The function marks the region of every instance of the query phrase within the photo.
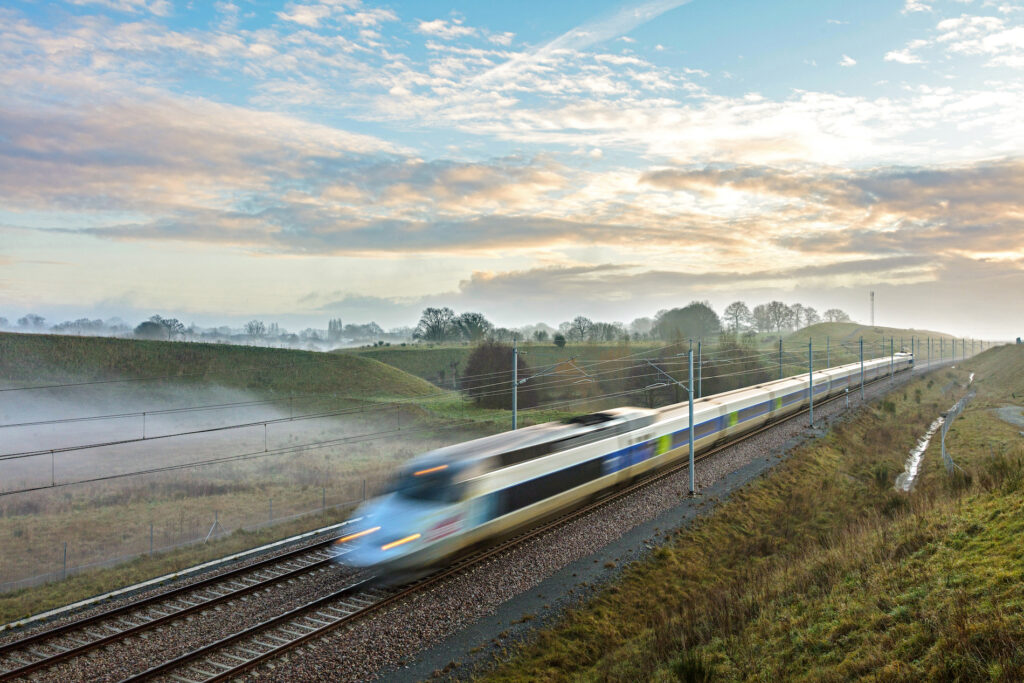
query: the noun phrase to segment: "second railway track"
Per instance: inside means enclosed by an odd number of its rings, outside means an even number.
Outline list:
[[[7,681],[31,675],[63,662],[89,653],[108,644],[128,638],[271,587],[328,568],[334,538],[298,549],[162,592],[10,642],[0,645],[0,681]]]

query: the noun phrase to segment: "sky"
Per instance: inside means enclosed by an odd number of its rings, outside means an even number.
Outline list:
[[[774,299],[845,311],[866,323],[873,290],[877,323],[1000,340],[1024,333],[1024,3],[995,0],[763,2],[732,0],[441,2],[81,0],[65,3],[6,0],[0,13],[0,315],[12,320],[31,311],[49,319],[120,316],[134,322],[156,313],[203,325],[238,324],[255,317],[287,327],[326,327],[326,320],[413,326],[426,305],[481,312],[498,325],[554,324],[578,315],[622,323],[700,299],[720,310],[737,298],[752,305]]]

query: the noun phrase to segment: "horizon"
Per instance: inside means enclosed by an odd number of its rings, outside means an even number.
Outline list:
[[[52,323],[83,317],[142,321],[156,313],[207,327],[259,319],[291,329],[318,327],[333,318],[388,327],[413,326],[428,305],[483,312],[496,326],[553,325],[576,316],[623,323],[705,299],[718,313],[731,301],[801,303],[867,320],[872,290],[878,326],[934,330],[962,337],[1013,340],[1024,316],[1024,223],[1019,210],[1024,144],[1024,3],[958,0],[804,4],[714,3],[698,0],[568,3],[538,7],[333,0],[255,5],[222,1],[209,6],[163,0],[78,0],[68,3],[11,2],[0,11],[0,76],[6,95],[0,114],[0,317],[40,314]]]

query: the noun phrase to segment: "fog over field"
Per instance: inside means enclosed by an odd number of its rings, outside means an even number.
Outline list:
[[[253,392],[213,385],[119,382],[47,389],[0,391],[0,538],[7,539],[0,565],[0,585],[52,570],[62,543],[68,542],[73,566],[147,551],[152,523],[156,548],[204,537],[216,515],[221,525],[218,533],[361,499],[380,490],[396,467],[416,453],[476,436],[463,430],[447,428],[424,432],[425,421],[415,406],[363,406],[330,395],[285,397],[270,402]],[[191,463],[242,456],[224,463],[187,466]],[[132,475],[140,471],[179,466],[164,472]]]

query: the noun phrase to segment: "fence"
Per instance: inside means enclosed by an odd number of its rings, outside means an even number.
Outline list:
[[[961,414],[969,401],[975,396],[975,392],[971,392],[959,400],[951,409],[946,412],[944,421],[941,432],[941,455],[947,472],[951,473],[956,469],[961,469],[953,460],[946,447],[946,435],[950,426],[955,418]]]
[[[49,548],[37,548],[33,550],[34,557],[50,556],[53,567],[51,571],[13,578],[0,582],[0,593],[12,591],[66,578],[86,571],[114,566],[140,557],[201,544],[240,531],[251,532],[308,516],[325,514],[330,511],[354,506],[366,499],[368,487],[371,493],[380,482],[363,480],[350,483],[355,487],[348,487],[342,500],[332,500],[328,505],[328,490],[321,486],[319,506],[295,511],[288,500],[277,499],[278,517],[274,512],[275,500],[268,497],[264,515],[258,522],[250,518],[245,521],[235,520],[230,530],[222,523],[220,511],[214,510],[205,523],[199,518],[192,518],[186,530],[165,520],[162,527],[151,521],[141,535],[137,533],[120,544],[120,552],[106,553],[98,559],[95,551],[90,558],[81,539],[70,539]],[[121,533],[123,539],[128,534],[124,530],[110,529],[114,534]],[[187,507],[197,501],[185,499],[181,504]],[[85,554],[78,564],[71,564],[75,557]],[[308,505],[308,495],[303,497],[303,502]]]

